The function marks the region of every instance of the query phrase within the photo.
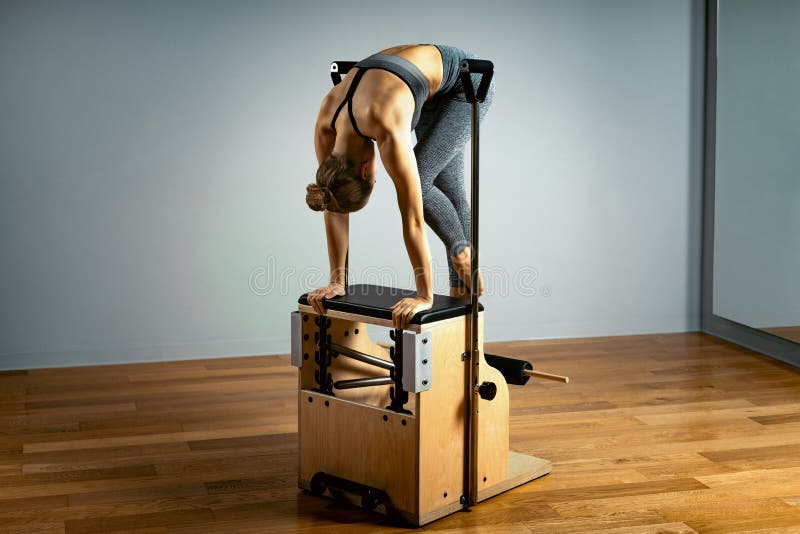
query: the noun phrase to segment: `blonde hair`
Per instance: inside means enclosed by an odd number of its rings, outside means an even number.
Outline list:
[[[312,210],[319,211],[326,210],[341,213],[347,213],[359,210],[367,203],[373,186],[369,181],[362,178],[355,164],[345,156],[337,156],[331,155],[319,166],[316,176],[316,183],[309,184],[306,189],[306,203]]]

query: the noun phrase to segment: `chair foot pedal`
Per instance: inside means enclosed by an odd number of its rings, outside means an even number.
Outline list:
[[[322,495],[327,490],[340,490],[360,497],[362,509],[373,510],[382,505],[390,512],[389,496],[385,491],[356,482],[322,472],[317,472],[312,478],[310,482],[310,488],[312,493],[316,495]]]

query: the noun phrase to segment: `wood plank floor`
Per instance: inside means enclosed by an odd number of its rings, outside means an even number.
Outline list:
[[[541,381],[511,388],[511,443],[514,450],[553,460],[552,474],[419,530],[440,532],[602,532],[606,533],[681,532],[800,532],[800,373],[796,369],[703,334],[682,334],[487,344],[487,352],[530,358],[540,370],[570,375],[570,385]],[[0,373],[0,532],[177,532],[324,532],[328,533],[405,532],[409,529],[388,524],[379,516],[308,495],[297,490],[296,373],[285,356],[258,357],[5,372]]]

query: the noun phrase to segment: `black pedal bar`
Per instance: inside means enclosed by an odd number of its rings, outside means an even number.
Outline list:
[[[321,495],[328,489],[340,490],[361,497],[361,506],[368,510],[372,510],[383,504],[386,508],[388,513],[391,509],[390,500],[388,494],[383,490],[322,472],[317,472],[312,478],[310,482],[311,492],[316,495]]]
[[[337,389],[353,389],[357,388],[378,386],[393,385],[395,381],[389,376],[385,377],[357,378],[355,379],[341,380],[334,383],[333,387]]]
[[[341,345],[335,343],[331,343],[327,346],[329,350],[343,356],[349,357],[370,365],[391,371],[395,367],[394,363]]]

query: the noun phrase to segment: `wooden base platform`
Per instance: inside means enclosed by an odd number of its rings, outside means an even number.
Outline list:
[[[552,469],[552,463],[547,460],[510,451],[508,459],[509,471],[509,478],[479,492],[478,501],[481,502],[550,473]],[[387,509],[384,505],[375,510],[394,518],[400,518],[407,523],[417,526],[422,526],[460,510],[464,507],[460,503],[456,502],[444,506],[437,510],[420,517],[402,510]],[[311,491],[311,480],[300,478],[299,487],[304,490]],[[351,495],[341,494],[351,505],[360,506],[359,500]]]
[[[508,462],[509,468],[508,472],[509,476],[506,480],[488,488],[481,490],[478,494],[478,502],[483,501],[504,492],[543,476],[551,472],[553,467],[551,461],[511,451],[509,451],[509,455]]]

